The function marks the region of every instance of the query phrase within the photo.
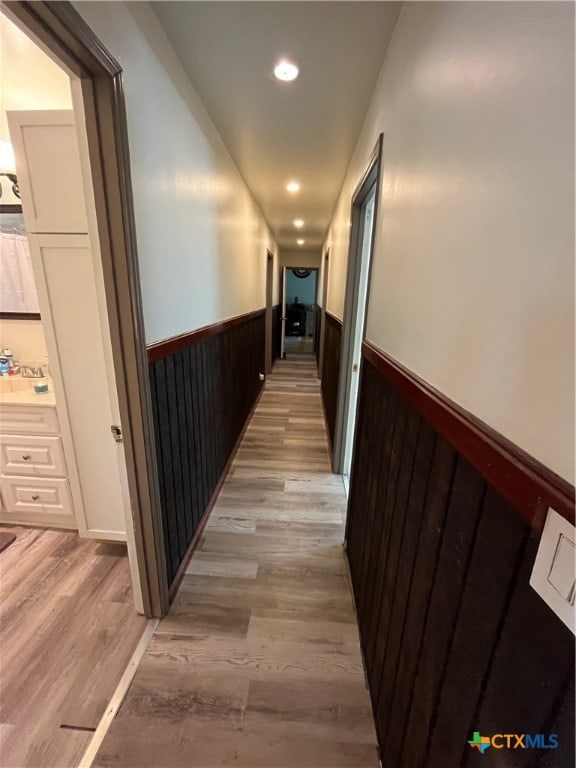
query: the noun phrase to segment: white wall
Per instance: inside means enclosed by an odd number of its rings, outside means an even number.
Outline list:
[[[384,132],[383,196],[379,213],[367,327],[368,339],[562,476],[574,480],[574,10],[570,3],[408,3],[404,4],[333,219],[326,243],[331,249],[328,310],[342,318],[351,196],[380,132]]]
[[[140,3],[77,2],[75,7],[123,68],[132,171],[138,249],[147,343],[152,342],[264,307],[265,299],[267,248],[276,255],[277,248],[266,222],[239,174],[150,7]]]
[[[43,328],[40,320],[1,319],[0,324],[0,348],[10,347],[14,353],[15,360],[21,361],[42,362],[46,358],[47,352]]]
[[[72,109],[72,102],[69,77],[8,18],[0,13],[0,69],[1,77],[0,100],[0,140],[10,142],[6,111],[15,110]],[[47,353],[41,320],[0,320],[0,348],[11,347],[17,360],[43,361]]]
[[[293,274],[293,270],[287,270],[286,277],[286,300],[288,304],[292,303],[298,298],[299,302],[307,306],[314,305],[316,298],[316,290],[317,272],[313,271],[305,278],[300,278]]]
[[[320,265],[321,257],[319,252],[299,252],[281,251],[280,256],[280,266],[288,266],[300,268],[311,267],[318,268]]]
[[[72,109],[72,103],[69,78],[65,72],[56,64],[11,21],[0,13],[0,70],[1,74],[0,107],[1,116],[0,125],[0,140],[9,142],[10,138],[6,115],[7,110],[25,110]]]

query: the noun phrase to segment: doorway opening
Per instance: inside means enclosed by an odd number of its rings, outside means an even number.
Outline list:
[[[283,267],[282,280],[283,290],[282,357],[286,359],[308,358],[315,355],[317,328],[316,316],[318,309],[317,305],[318,267]]]
[[[348,492],[355,430],[361,359],[361,348],[364,337],[368,298],[370,272],[378,207],[383,136],[381,135],[369,161],[367,169],[352,198],[351,227],[343,325],[342,351],[339,375],[338,394],[334,448],[334,471],[343,475],[345,486]]]
[[[125,108],[121,69],[70,3],[39,3],[14,2],[3,5],[2,12],[25,36],[68,76],[72,95],[73,124],[67,132],[76,134],[81,170],[76,170],[86,203],[87,233],[84,237],[97,252],[92,259],[94,276],[100,280],[98,303],[100,316],[91,320],[99,326],[106,351],[104,355],[105,374],[110,377],[109,394],[111,403],[117,407],[117,421],[106,425],[111,442],[116,437],[123,441],[120,472],[124,474],[125,507],[129,510],[126,520],[126,540],[130,557],[131,576],[138,609],[148,617],[163,615],[168,608],[168,591],[163,546],[147,358],[139,281]],[[62,255],[61,242],[37,243],[38,250]],[[36,227],[38,234],[55,237],[60,225],[52,229],[42,224]],[[55,190],[59,179],[57,173],[52,175]],[[43,199],[50,205],[49,187]],[[52,201],[52,209],[63,208]]]
[[[274,270],[274,258],[272,253],[268,249],[267,253],[266,272],[266,306],[265,329],[265,374],[270,375],[274,360],[274,319],[273,296]]]
[[[319,294],[319,303],[321,302],[319,309],[318,326],[318,336],[316,345],[317,349],[317,355],[318,367],[320,378],[322,377],[324,358],[324,344],[327,304],[329,277],[330,251],[329,247],[324,254],[322,265],[322,272],[321,291]]]
[[[0,287],[0,567],[3,573],[0,606],[0,652],[4,665],[0,695],[10,705],[6,717],[11,725],[2,744],[3,759],[10,765],[76,764],[87,746],[145,630],[144,605],[130,512],[123,445],[112,437],[110,425],[120,423],[97,230],[91,226],[95,216],[82,128],[84,117],[79,82],[10,19],[1,16],[3,91],[1,115],[0,236],[2,256]],[[41,689],[52,693],[30,720],[28,706]],[[61,731],[75,731],[74,738],[62,738]]]

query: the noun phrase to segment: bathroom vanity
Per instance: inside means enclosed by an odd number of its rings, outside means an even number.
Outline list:
[[[52,384],[49,379],[49,392],[41,394],[35,393],[33,387],[35,380],[31,378],[5,377],[0,380],[0,489],[2,500],[0,508],[0,521],[77,529],[71,495],[64,449]]]
[[[14,149],[25,229],[53,388],[46,394],[33,393],[33,379],[14,375],[0,379],[0,489],[3,502],[0,520],[77,529],[81,537],[125,542],[128,519],[132,519],[110,330],[87,147],[81,148],[73,110],[7,111],[11,141]],[[35,359],[7,334],[3,340],[22,362]]]

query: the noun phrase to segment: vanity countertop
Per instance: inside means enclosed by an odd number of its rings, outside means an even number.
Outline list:
[[[34,382],[39,380],[32,378],[25,378],[19,376],[15,377],[0,378],[0,406],[9,405],[22,406],[23,405],[51,407],[56,407],[56,401],[51,377],[46,377],[48,384],[48,392],[39,394],[35,393],[33,388]]]

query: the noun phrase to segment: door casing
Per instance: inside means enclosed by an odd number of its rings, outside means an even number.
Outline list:
[[[316,277],[315,290],[315,303],[318,297],[319,267],[304,267],[300,266],[296,267],[290,266],[284,266],[282,269],[282,344],[282,359],[285,359],[286,355],[285,344],[286,329],[285,325],[287,320],[286,313],[287,309],[286,298],[286,276],[289,271],[295,269],[307,269],[315,273]]]
[[[319,343],[319,361],[318,365],[319,371],[319,377],[322,378],[324,355],[324,346],[326,318],[329,278],[330,256],[330,248],[327,248],[323,258],[322,294],[321,299],[322,303],[321,308],[320,338]]]
[[[282,265],[281,272],[281,316],[280,331],[281,335],[280,344],[280,358],[284,360],[286,355],[285,348],[285,343],[286,313],[286,274],[287,268]]]
[[[95,206],[120,414],[122,423],[129,492],[144,614],[149,617],[161,617],[168,609],[168,593],[148,370],[137,253],[125,104],[121,68],[68,1],[56,3],[40,0],[33,3],[17,1],[4,4],[2,11],[74,78],[79,79],[85,114],[88,150],[90,155]]]
[[[342,336],[342,344],[338,388],[338,402],[336,415],[335,436],[333,451],[333,471],[338,474],[343,474],[347,434],[349,424],[350,408],[358,406],[351,403],[351,382],[354,375],[360,376],[360,370],[353,372],[354,361],[353,357],[354,341],[357,331],[360,330],[362,341],[365,336],[366,316],[369,302],[371,265],[373,256],[381,190],[381,178],[383,135],[381,133],[369,160],[366,169],[352,196],[351,217],[352,226],[349,247]],[[362,266],[361,254],[363,234],[361,216],[362,206],[375,187],[375,195],[370,252],[368,258],[368,287],[364,305],[361,312],[361,328],[357,329],[360,277]]]
[[[266,272],[266,306],[265,329],[265,374],[270,375],[272,368],[274,335],[273,320],[273,289],[274,259],[273,255],[268,249],[267,253]]]

